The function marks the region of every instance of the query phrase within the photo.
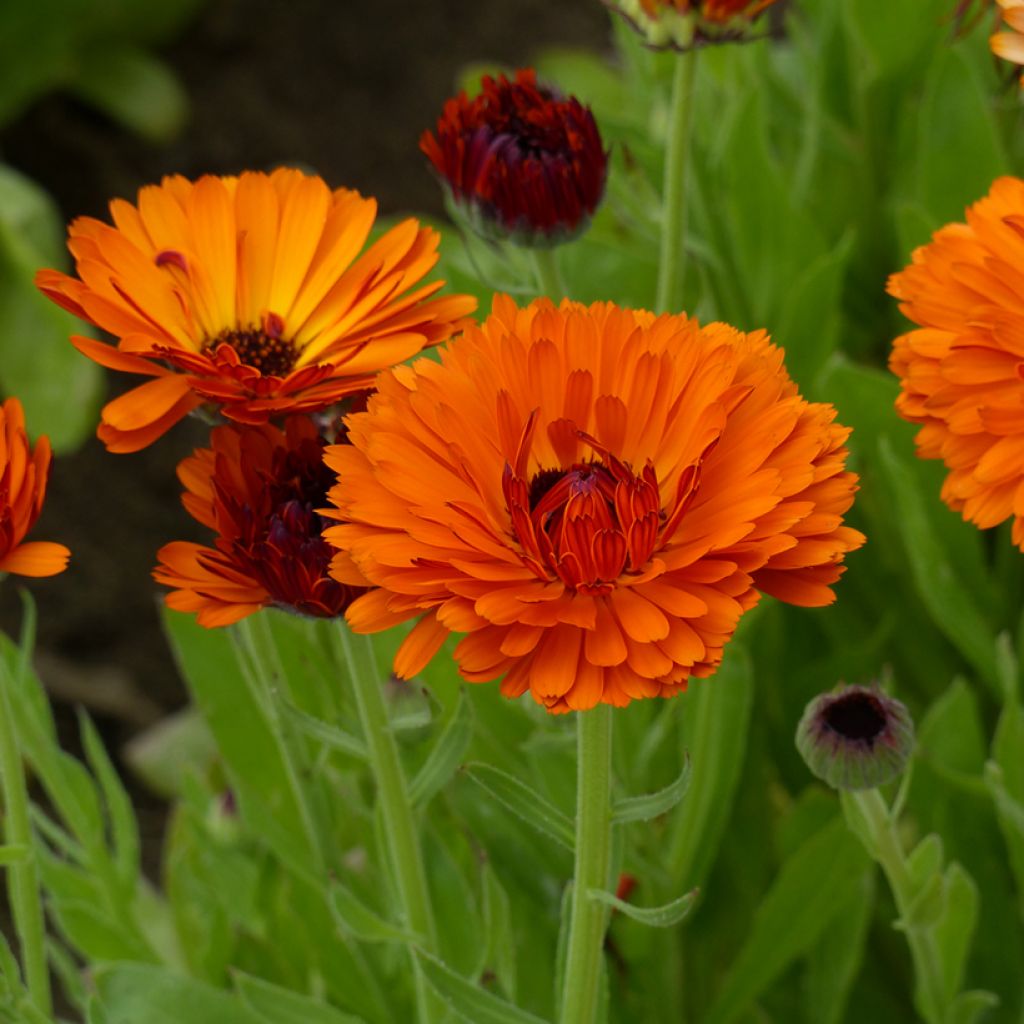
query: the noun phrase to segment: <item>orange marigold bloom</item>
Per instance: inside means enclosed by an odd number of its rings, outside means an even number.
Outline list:
[[[671,48],[683,50],[702,45],[750,39],[751,25],[764,11],[779,0],[606,0],[607,5],[622,14],[645,38],[648,44],[656,48]]]
[[[990,39],[990,47],[993,53],[1000,57],[1018,65],[1024,65],[1024,0],[996,0],[1002,9],[1002,17],[1005,23],[1012,31],[996,33]],[[1020,81],[1024,87],[1024,73]]]
[[[137,207],[121,199],[110,203],[114,227],[87,217],[72,222],[68,235],[79,279],[49,269],[38,272],[37,285],[55,302],[120,339],[116,348],[82,336],[71,339],[81,352],[102,365],[155,378],[106,405],[98,433],[111,451],[126,452],[144,448],[202,402],[215,403],[230,420],[257,424],[279,415],[320,410],[369,385],[377,372],[449,337],[476,304],[469,296],[432,297],[444,282],[412,287],[436,264],[439,235],[410,218],[388,231],[361,255],[376,215],[376,202],[348,189],[331,190],[321,179],[289,168],[269,174],[247,172],[236,178],[205,176],[193,183],[178,175],[140,190]]]
[[[949,470],[941,491],[942,500],[969,521],[985,529],[1013,517],[1012,541],[1024,551],[1024,270],[1024,180],[1006,177],[996,180],[988,195],[967,210],[967,223],[949,224],[935,233],[930,243],[914,251],[911,265],[889,278],[888,292],[900,300],[901,311],[920,327],[896,338],[889,364],[902,383],[896,408],[905,419],[921,425],[916,440],[919,457],[941,459]]]
[[[309,416],[288,417],[282,430],[271,424],[251,426],[227,425],[213,429],[210,448],[199,449],[179,464],[178,475],[186,489],[182,502],[195,519],[217,532],[216,549],[189,542],[170,542],[158,552],[159,565],[152,574],[158,582],[176,588],[165,600],[169,607],[198,614],[198,622],[207,628],[228,625],[269,604],[313,617],[339,617],[360,589],[339,583],[327,574],[334,550],[321,536],[323,524],[319,511],[335,478],[323,461],[324,440]]]
[[[44,577],[58,574],[66,568],[70,552],[64,545],[50,542],[24,542],[24,538],[34,525],[42,509],[51,461],[51,451],[48,439],[43,435],[32,450],[26,433],[23,409],[17,398],[8,398],[0,407],[0,573],[11,573],[28,577]]]
[[[366,579],[378,587],[354,601],[345,615],[356,632],[371,632],[419,617],[396,657],[395,672],[406,678],[420,670],[451,631],[466,634],[454,650],[463,678],[475,682],[503,677],[502,692],[511,697],[527,691],[554,712],[679,693],[691,677],[712,675],[742,613],[765,592],[800,606],[828,605],[846,553],[863,543],[863,535],[841,523],[856,488],[856,476],[844,470],[848,429],[835,424],[833,407],[804,401],[783,368],[783,353],[761,332],[745,335],[728,326],[598,304],[534,302],[523,309],[499,295],[490,318],[442,350],[440,363],[426,360],[382,374],[366,412],[347,417],[350,445],[327,448],[325,459],[340,475],[330,494],[341,523],[324,534],[341,549],[331,571],[343,583]]]

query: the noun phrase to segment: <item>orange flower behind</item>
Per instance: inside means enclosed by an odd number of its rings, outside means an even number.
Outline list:
[[[8,398],[0,407],[0,573],[11,573],[28,577],[44,577],[58,574],[66,568],[70,552],[63,544],[37,541],[25,542],[24,538],[36,522],[43,507],[51,460],[51,450],[47,437],[41,436],[32,450],[26,432],[22,406],[16,398]]]
[[[990,48],[995,55],[1018,65],[1024,65],[1024,0],[997,0],[1002,12],[1002,18],[1009,31],[999,32],[990,37]],[[1020,83],[1024,87],[1024,72]]]
[[[376,202],[347,189],[330,190],[320,178],[281,168],[270,175],[248,172],[237,178],[206,176],[193,183],[177,175],[140,190],[137,207],[121,199],[110,203],[114,226],[86,217],[71,223],[68,244],[76,260],[77,279],[53,270],[40,270],[36,283],[53,301],[118,338],[117,348],[83,336],[71,339],[79,350],[101,365],[154,378],[106,405],[98,433],[111,451],[126,452],[144,448],[204,401],[217,405],[229,420],[259,424],[275,416],[323,409],[368,386],[377,372],[449,337],[476,305],[470,296],[435,296],[443,281],[415,287],[437,261],[438,233],[409,219],[389,230],[361,254],[376,217]]]
[[[226,626],[269,604],[311,617],[338,617],[360,590],[337,582],[327,574],[333,550],[321,535],[324,523],[318,511],[334,478],[322,460],[324,442],[311,418],[299,416],[287,419],[283,431],[270,423],[254,426],[229,425],[213,429],[210,448],[200,449],[181,463],[177,474],[187,489],[182,501],[194,518],[217,533],[216,548],[188,542],[173,542],[160,549],[154,579],[176,589],[165,598],[169,607],[197,614],[199,624],[208,627]]]
[[[949,470],[940,497],[967,520],[985,529],[1013,517],[1012,541],[1024,551],[1024,297],[1024,180],[1007,177],[996,180],[988,195],[967,210],[967,223],[948,224],[934,234],[931,242],[914,251],[911,265],[890,278],[888,292],[900,300],[900,310],[919,327],[895,339],[889,367],[900,379],[902,389],[896,405],[902,417],[921,426],[915,441],[921,458],[941,459]]]
[[[730,327],[598,304],[535,302],[522,309],[500,296],[489,319],[445,348],[440,364],[426,360],[382,374],[366,412],[347,417],[350,445],[327,448],[326,460],[340,475],[330,494],[341,522],[324,533],[340,550],[331,571],[343,583],[367,579],[377,587],[355,601],[345,615],[356,632],[373,632],[412,618],[420,619],[396,655],[395,671],[406,678],[420,670],[451,632],[465,634],[454,652],[464,678],[476,682],[501,678],[506,696],[529,692],[553,712],[678,693],[691,677],[713,674],[741,615],[765,593],[808,607],[830,603],[845,553],[861,545],[864,536],[841,523],[856,488],[856,477],[845,470],[847,429],[835,424],[833,407],[804,401],[782,366],[783,353],[761,332],[745,336]]]

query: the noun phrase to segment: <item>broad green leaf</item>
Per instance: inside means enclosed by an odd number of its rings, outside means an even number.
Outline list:
[[[666,904],[656,907],[641,907],[619,898],[615,895],[604,890],[590,889],[587,894],[589,899],[605,904],[633,920],[650,927],[659,928],[671,927],[683,921],[689,914],[698,895],[697,889]]]
[[[472,762],[464,765],[463,772],[485,791],[528,824],[571,850],[575,842],[573,825],[570,819],[556,807],[543,798],[532,788],[513,776],[493,766],[480,762]]]
[[[829,925],[839,908],[847,906],[859,889],[866,862],[864,851],[841,818],[836,818],[801,846],[799,850],[783,864],[775,881],[758,908],[743,945],[722,984],[719,995],[705,1019],[705,1024],[724,1024],[737,1019],[788,966],[811,949]]]
[[[542,1019],[489,992],[485,989],[453,971],[439,960],[418,950],[416,954],[420,968],[430,984],[462,1020],[475,1024],[544,1024]]]
[[[692,792],[673,817],[668,863],[674,886],[692,888],[703,884],[712,863],[731,809],[733,797],[743,764],[752,700],[752,668],[747,652],[734,641],[729,647],[721,667],[711,679],[693,681],[687,692],[677,699],[682,710],[685,747],[689,750],[693,777]]]
[[[244,1005],[255,1013],[266,1024],[362,1024],[362,1019],[321,1002],[237,970],[232,976],[235,989]]]
[[[188,113],[187,95],[170,69],[156,57],[138,48],[116,44],[108,47],[91,47],[82,54],[82,68],[73,88],[80,97],[130,130],[151,142],[166,143],[180,132]]]
[[[414,934],[388,922],[367,906],[347,887],[337,881],[332,883],[329,889],[330,906],[340,927],[362,942],[395,942],[403,944],[416,944],[423,940]]]
[[[978,916],[978,890],[973,880],[958,863],[954,862],[948,866],[945,876],[945,912],[933,931],[941,962],[945,989],[945,1005],[950,1004],[962,985],[965,966]]]
[[[690,760],[688,756],[684,759],[684,765],[678,777],[666,787],[656,792],[633,797],[620,798],[614,802],[612,812],[612,821],[618,824],[637,821],[647,821],[666,813],[682,801],[689,787],[691,775]]]
[[[265,1020],[233,997],[203,982],[157,967],[131,963],[117,963],[97,967],[95,978],[97,993],[105,1014],[106,1024],[221,1024],[266,1024]]]
[[[470,706],[465,694],[461,693],[454,713],[435,743],[427,759],[411,782],[409,788],[409,798],[415,806],[424,806],[445,785],[458,769],[470,745],[473,734],[473,720]]]

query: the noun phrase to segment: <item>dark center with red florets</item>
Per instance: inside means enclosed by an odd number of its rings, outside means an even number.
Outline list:
[[[885,710],[877,697],[862,690],[853,690],[831,703],[825,710],[823,718],[827,727],[847,740],[862,741],[872,746],[885,729],[887,720]]]
[[[229,329],[222,332],[204,346],[204,351],[215,351],[222,345],[226,345],[232,349],[241,363],[259,370],[263,376],[285,377],[292,371],[299,353],[291,340],[258,327],[242,329]]]

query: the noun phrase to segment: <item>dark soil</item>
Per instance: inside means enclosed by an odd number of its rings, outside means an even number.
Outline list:
[[[163,54],[192,97],[192,119],[181,137],[165,148],[150,147],[66,96],[45,97],[0,136],[2,158],[46,187],[68,218],[82,214],[104,217],[111,196],[133,197],[140,186],[175,171],[191,176],[289,164],[312,168],[333,185],[346,185],[378,198],[383,214],[413,211],[441,214],[440,194],[416,146],[419,133],[434,122],[462,67],[481,59],[521,65],[538,49],[552,44],[601,48],[607,39],[607,14],[598,0],[559,5],[548,0],[379,0],[365,5],[343,0],[212,0],[178,42]],[[171,539],[204,539],[180,506],[174,465],[205,438],[201,424],[189,421],[147,451],[133,455],[110,455],[94,440],[56,463],[46,509],[34,536],[66,542],[73,551],[72,567],[64,576],[30,585],[40,607],[39,664],[70,745],[74,746],[73,705],[85,705],[95,717],[112,749],[187,699],[158,626],[158,590],[149,575],[157,548]],[[159,802],[136,787],[149,871],[157,873],[164,812]],[[14,588],[8,585],[0,609],[4,629],[15,632],[19,613]],[[122,377],[111,381],[112,391],[133,383]]]

